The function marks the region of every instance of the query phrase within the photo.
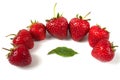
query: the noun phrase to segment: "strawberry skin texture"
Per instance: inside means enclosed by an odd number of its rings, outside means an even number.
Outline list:
[[[114,50],[113,50],[110,42],[106,39],[103,39],[101,40],[97,43],[93,49],[91,55],[92,53],[92,56],[100,61],[105,62],[111,61],[113,58],[115,54],[114,55]]]
[[[59,39],[65,39],[67,37],[68,27],[68,22],[66,18],[62,17],[57,17],[59,18],[54,18],[48,21],[46,25],[46,30],[47,28],[48,33],[55,37]]]
[[[35,22],[37,23],[33,23],[30,27],[30,32],[34,40],[38,41],[43,40],[46,38],[46,30],[45,26],[41,23]]]
[[[89,32],[90,26],[89,22],[86,20],[81,19],[77,18],[73,18],[73,20],[72,18],[69,24],[70,28],[70,34],[73,40],[78,41],[79,41],[84,38],[85,35]]]
[[[28,49],[23,45],[18,45],[18,46],[14,48],[11,52],[11,53],[8,54],[8,59],[11,64],[17,66],[23,67],[31,64],[32,60],[31,56]]]
[[[23,44],[24,45],[29,49],[33,48],[34,44],[33,38],[32,37],[29,31],[28,31],[24,29],[23,29],[21,30],[20,30],[13,40],[13,44],[16,45]]]
[[[90,46],[93,47],[102,39],[109,39],[109,32],[103,28],[102,29],[99,25],[95,25],[94,27],[93,25],[89,31],[88,37],[88,41]]]

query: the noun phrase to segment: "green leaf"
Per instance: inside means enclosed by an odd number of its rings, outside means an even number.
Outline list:
[[[52,54],[56,53],[55,54],[65,57],[71,57],[75,55],[76,53],[77,55],[77,52],[69,48],[65,47],[58,47],[54,49],[49,52],[48,51],[48,55]]]

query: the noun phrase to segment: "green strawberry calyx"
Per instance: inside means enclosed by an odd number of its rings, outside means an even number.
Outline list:
[[[10,52],[6,55],[8,59],[9,57],[13,51],[18,47],[12,44],[13,46],[14,47],[9,49],[5,48],[1,48],[7,51],[8,51]]]
[[[103,30],[108,31],[106,32],[110,33],[107,29],[106,27],[101,27],[101,25],[97,24],[95,25],[97,26]]]
[[[119,46],[113,44],[113,43],[112,41],[111,46],[112,50],[115,52],[117,50],[114,48]]]
[[[34,24],[38,22],[39,21],[34,20],[33,22],[31,19],[31,24]]]
[[[34,20],[30,20],[31,24],[28,26],[27,27],[27,28],[31,28],[32,25],[38,23],[38,21],[36,20],[32,21]]]
[[[9,39],[12,40],[13,40],[16,35],[17,34],[10,34],[5,37],[13,36],[13,37]]]

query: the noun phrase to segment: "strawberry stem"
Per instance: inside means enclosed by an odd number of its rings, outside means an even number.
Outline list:
[[[57,3],[55,3],[53,11],[54,11],[54,15],[53,18],[58,18],[62,16],[64,14],[62,13],[63,14],[57,13],[56,15],[56,7]]]
[[[13,36],[16,36],[16,34],[10,34],[5,37]]]
[[[91,12],[89,12],[82,18],[86,18],[90,13],[91,15]]]
[[[56,7],[57,3],[55,3],[53,11],[55,11],[53,13],[55,14],[53,15],[55,19],[56,17]]]

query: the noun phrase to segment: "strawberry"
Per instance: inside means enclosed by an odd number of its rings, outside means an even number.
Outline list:
[[[34,44],[33,38],[32,37],[30,33],[30,32],[25,29],[23,29],[19,31],[17,35],[13,38],[13,44],[16,45],[23,44],[24,45],[29,49],[33,48]]]
[[[68,27],[68,23],[67,19],[58,13],[56,17],[55,14],[55,9],[56,5],[55,3],[54,10],[54,18],[53,18],[49,20],[47,20],[46,27],[47,30],[49,34],[50,34],[55,37],[59,39],[65,39],[67,36]]]
[[[72,18],[69,23],[70,30],[69,28],[70,34],[73,40],[78,41],[79,41],[84,38],[87,33],[88,33],[90,28],[90,24],[89,24],[88,20],[82,19],[85,18],[89,13],[90,15],[90,11],[85,17],[83,17],[76,15],[76,18]]]
[[[34,21],[36,22],[33,22],[31,21],[32,24],[30,26],[30,32],[34,40],[39,41],[40,40],[44,40],[46,36],[46,29],[44,25],[44,24]]]
[[[109,43],[111,42],[107,39],[103,39],[101,40],[94,46],[91,54],[92,54],[92,56],[100,61],[105,62],[111,61],[114,57],[115,53],[115,49],[114,48],[118,46],[113,46],[113,43]]]
[[[102,39],[109,39],[109,33],[105,28],[101,28],[99,25],[95,25],[93,26],[92,26],[89,32],[88,37],[88,41],[90,46],[93,47]]]
[[[25,48],[27,47],[25,46],[21,44],[22,45],[18,45],[13,48],[9,49],[11,50],[4,48],[2,48],[11,52],[8,54],[8,61],[13,65],[23,67],[31,64],[32,60],[30,53],[28,49],[29,48]]]

